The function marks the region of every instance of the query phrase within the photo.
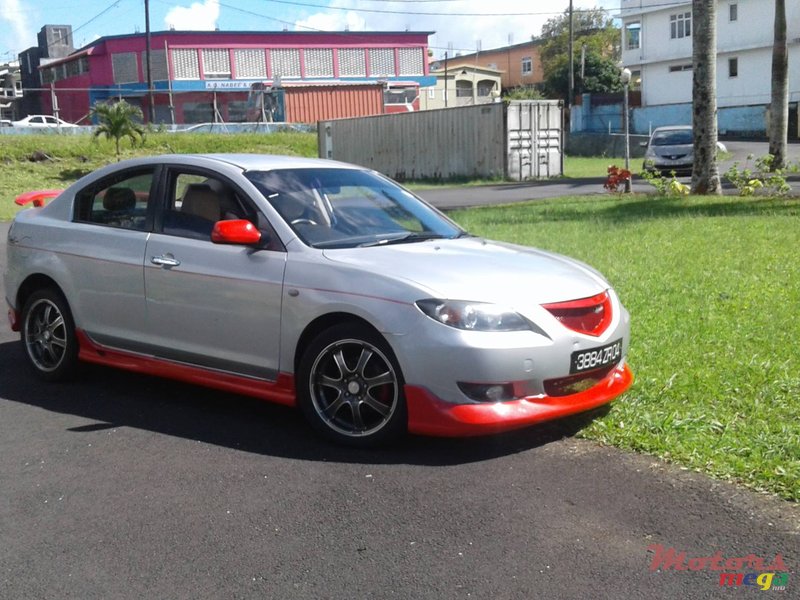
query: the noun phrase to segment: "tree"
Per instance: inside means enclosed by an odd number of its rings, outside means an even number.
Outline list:
[[[785,0],[775,0],[774,38],[772,60],[772,72],[769,141],[769,153],[774,157],[771,166],[772,170],[781,169],[786,166],[786,158],[788,139],[788,61],[787,28]]]
[[[578,79],[577,90],[591,92],[617,91],[622,89],[619,80],[619,73],[616,66],[620,58],[620,31],[604,10],[596,9],[574,11],[574,73]],[[565,10],[563,14],[548,20],[542,28],[541,37],[543,41],[540,52],[547,92],[550,97],[558,96],[567,99],[569,70],[569,10]],[[580,80],[580,61],[581,47],[585,47],[586,59],[584,79]]]
[[[587,52],[583,79],[580,75],[580,57],[576,57],[574,68],[576,76],[576,91],[588,93],[610,93],[622,91],[623,87],[620,77],[620,70],[614,60],[603,57],[594,52]],[[545,75],[544,88],[548,97],[554,97],[567,98],[569,84],[568,80],[569,74],[569,58],[565,56]]]
[[[716,47],[716,0],[693,0],[693,90],[693,137],[694,155],[691,191],[696,194],[721,194],[721,185],[716,158],[718,131],[717,126],[716,79],[717,52]]]
[[[115,143],[117,161],[120,161],[120,140],[125,137],[129,138],[133,144],[144,136],[144,129],[139,123],[143,117],[141,109],[129,104],[123,100],[113,103],[106,103],[100,102],[94,105],[91,111],[91,116],[100,122],[94,132],[94,138],[104,135],[106,139],[114,139]]]

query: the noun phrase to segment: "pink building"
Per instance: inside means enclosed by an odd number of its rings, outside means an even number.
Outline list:
[[[165,123],[232,122],[252,120],[255,88],[270,94],[268,119],[279,121],[315,121],[315,111],[307,108],[316,104],[315,94],[328,115],[360,116],[349,112],[371,114],[419,109],[418,88],[435,85],[435,78],[429,75],[427,63],[428,32],[276,32],[168,31],[151,33],[150,69],[153,92],[155,121]],[[69,55],[40,67],[43,88],[52,86],[54,94],[43,94],[45,112],[53,109],[51,98],[55,95],[61,119],[85,123],[92,105],[99,101],[121,98],[142,108],[147,121],[150,113],[145,34],[103,37]],[[375,102],[376,87],[380,88],[384,98],[382,105]]]

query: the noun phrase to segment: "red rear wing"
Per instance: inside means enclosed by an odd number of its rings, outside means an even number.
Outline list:
[[[40,207],[44,206],[47,200],[55,197],[61,194],[64,191],[61,189],[48,189],[44,190],[38,190],[27,192],[16,197],[14,201],[16,205],[24,206],[31,203],[35,207]]]

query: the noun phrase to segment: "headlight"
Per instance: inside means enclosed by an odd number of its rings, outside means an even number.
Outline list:
[[[459,329],[475,331],[509,331],[532,330],[531,324],[524,317],[509,309],[494,304],[451,300],[426,299],[415,302],[420,310],[428,316],[441,323]]]

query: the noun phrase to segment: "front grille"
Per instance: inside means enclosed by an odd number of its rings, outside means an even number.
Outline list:
[[[614,364],[602,368],[565,377],[546,380],[543,382],[546,394],[551,397],[558,397],[570,395],[585,391],[596,385],[606,378],[618,365]]]

